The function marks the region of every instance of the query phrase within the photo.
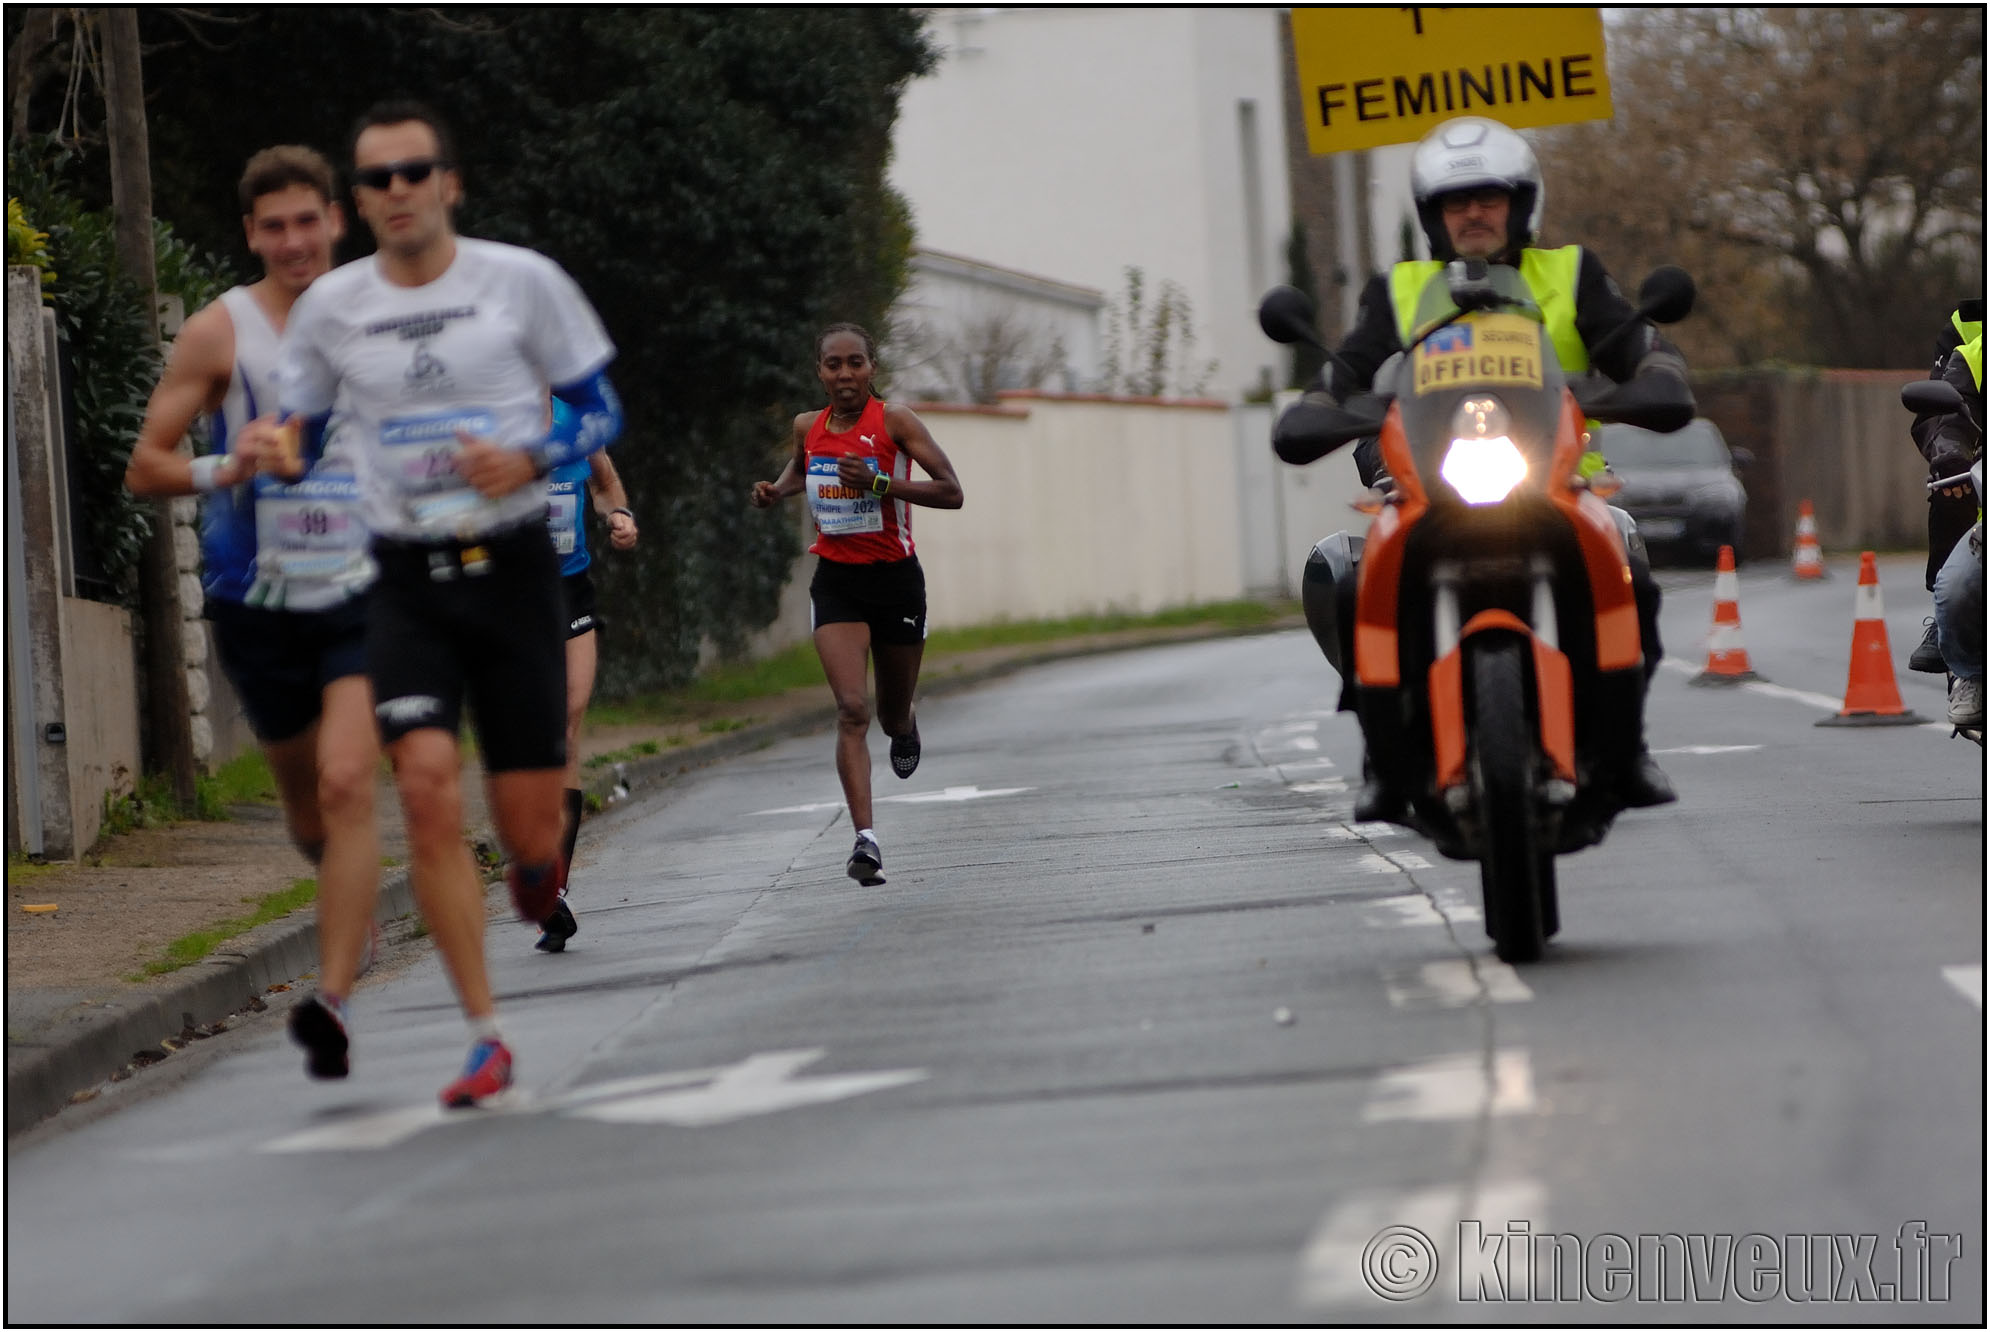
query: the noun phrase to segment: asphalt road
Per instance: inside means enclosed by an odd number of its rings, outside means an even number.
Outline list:
[[[525,928],[493,929],[490,948],[521,1085],[509,1109],[445,1115],[431,1107],[466,1038],[433,959],[359,992],[353,1078],[314,1085],[273,1021],[211,1042],[199,1062],[116,1111],[19,1138],[7,1158],[7,1316],[11,1322],[541,1322],[1974,1321],[1983,1319],[1983,812],[1980,750],[1937,729],[1819,730],[1820,700],[1843,695],[1852,581],[1797,587],[1767,568],[1744,573],[1743,630],[1768,689],[1694,690],[1681,669],[1659,675],[1650,730],[1682,802],[1622,818],[1606,845],[1561,862],[1564,931],[1538,966],[1494,962],[1478,916],[1476,871],[1391,828],[1348,823],[1360,743],[1304,633],[1208,642],[1061,663],[922,708],[926,764],[903,785],[877,760],[886,885],[853,886],[826,734],[726,763],[588,827],[573,887],[582,930],[565,956],[536,955]],[[1711,578],[1668,574],[1668,645],[1689,669],[1703,661]],[[1895,562],[1887,586],[1897,662],[1919,636],[1918,570]],[[1939,681],[1901,676],[1910,705],[1940,717]]]

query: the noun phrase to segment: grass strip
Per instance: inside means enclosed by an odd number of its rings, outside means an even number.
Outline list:
[[[300,877],[288,888],[253,898],[242,899],[255,907],[249,915],[221,920],[204,929],[187,934],[167,944],[160,959],[145,964],[141,972],[126,978],[135,981],[171,972],[200,961],[231,939],[314,902],[317,894],[316,879]]]

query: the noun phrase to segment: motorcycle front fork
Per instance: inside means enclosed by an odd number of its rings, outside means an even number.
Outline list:
[[[1461,640],[1462,629],[1459,587],[1463,577],[1462,565],[1456,560],[1437,561],[1432,567],[1434,658],[1441,659],[1457,649]],[[1528,620],[1535,637],[1547,648],[1559,650],[1559,626],[1553,590],[1553,566],[1546,556],[1537,554],[1530,559],[1531,605]],[[1542,783],[1542,797],[1550,807],[1565,807],[1577,794],[1574,785],[1556,777]],[[1473,797],[1469,782],[1446,790],[1443,797],[1454,814],[1465,812]]]

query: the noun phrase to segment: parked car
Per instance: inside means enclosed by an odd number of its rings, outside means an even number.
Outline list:
[[[1668,554],[1714,561],[1722,544],[1732,546],[1739,562],[1744,531],[1746,492],[1736,473],[1754,461],[1746,449],[1730,450],[1717,425],[1701,416],[1679,431],[1659,433],[1616,423],[1602,426],[1592,446],[1602,452],[1623,486],[1609,502],[1633,515],[1653,556]]]

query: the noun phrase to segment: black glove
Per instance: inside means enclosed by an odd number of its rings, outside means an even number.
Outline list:
[[[1969,470],[1972,460],[1962,446],[1950,439],[1939,437],[1931,443],[1928,457],[1931,480],[1939,480],[1962,475]]]

